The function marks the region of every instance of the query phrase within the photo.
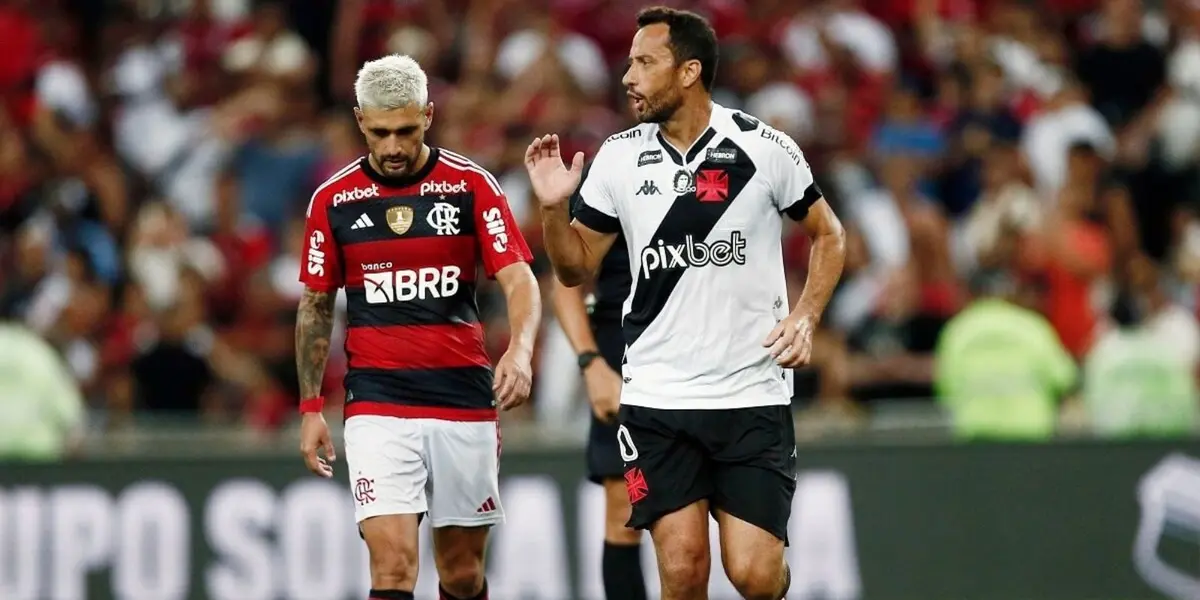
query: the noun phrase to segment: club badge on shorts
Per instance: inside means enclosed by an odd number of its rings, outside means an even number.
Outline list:
[[[680,169],[675,174],[673,180],[673,188],[676,194],[684,194],[696,191],[694,176],[688,169]]]
[[[389,227],[395,234],[402,235],[410,229],[414,219],[414,212],[411,206],[401,206],[390,207],[386,212],[386,220]]]

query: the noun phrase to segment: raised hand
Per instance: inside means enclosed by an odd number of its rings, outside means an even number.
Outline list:
[[[551,207],[564,203],[574,193],[580,182],[584,164],[584,154],[578,151],[574,156],[569,168],[562,159],[559,138],[556,133],[534,139],[525,152],[525,165],[529,174],[533,190],[542,206]]]

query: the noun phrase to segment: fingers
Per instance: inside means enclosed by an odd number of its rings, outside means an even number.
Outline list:
[[[603,423],[610,424],[614,423],[617,417],[619,404],[615,402],[609,403],[600,418]]]
[[[540,140],[536,139],[527,147],[527,149],[525,153],[524,160],[527,169],[532,169],[537,163],[538,156],[540,149]]]
[[[493,392],[498,392],[504,384],[504,381],[507,377],[508,370],[504,362],[500,362],[496,367],[494,376],[493,387],[492,385]]]
[[[531,378],[522,370],[518,368],[507,368],[508,373],[504,388],[497,392],[497,397],[499,401],[501,410],[506,411],[521,405],[528,399],[531,391]]]
[[[811,323],[802,321],[796,323],[794,327],[788,328],[795,332],[792,340],[786,348],[777,356],[777,363],[786,368],[795,368],[807,365],[811,359],[812,341]]]
[[[319,457],[317,453],[317,445],[305,443],[301,448],[307,468],[316,475],[326,478],[331,478],[333,474],[332,467],[324,460]],[[328,446],[333,446],[330,442]]]
[[[786,321],[781,321],[770,332],[762,344],[764,347],[771,348],[783,333],[786,328]]]
[[[323,441],[323,447],[326,460],[330,463],[336,462],[337,458],[336,449],[331,437],[326,437]]]
[[[573,158],[570,169],[573,175],[576,174],[581,174],[583,170],[585,162],[585,156],[583,152],[576,152]]]
[[[534,139],[528,147],[525,154],[525,164],[531,168],[544,159],[561,158],[561,150],[558,134],[549,134]],[[583,162],[583,153],[577,153],[575,159],[579,161],[579,169],[582,170]],[[571,166],[574,168],[574,161]]]
[[[780,331],[770,346],[770,355],[774,358],[779,359],[783,352],[788,349],[791,345],[797,332],[793,327],[789,327],[786,321],[775,327]]]
[[[496,396],[502,408],[511,404],[517,377],[507,368],[502,364],[497,370],[499,371],[503,370],[504,376],[496,391]]]

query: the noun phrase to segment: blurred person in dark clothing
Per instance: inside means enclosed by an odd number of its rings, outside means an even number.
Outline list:
[[[1080,55],[1076,67],[1079,77],[1091,91],[1091,101],[1113,128],[1119,130],[1139,117],[1143,110],[1150,105],[1166,81],[1165,55],[1159,48],[1144,39],[1142,29],[1142,0],[1104,0],[1102,6],[1103,31],[1099,40]]]
[[[214,410],[216,400],[213,396],[215,375],[209,363],[214,341],[213,333],[204,323],[205,314],[198,276],[184,277],[184,283],[174,305],[155,316],[155,327],[137,340],[138,352],[131,365],[135,386],[136,408],[147,412],[194,416]]]

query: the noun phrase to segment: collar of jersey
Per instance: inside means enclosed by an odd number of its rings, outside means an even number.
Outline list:
[[[662,136],[661,130],[656,131],[656,136],[657,140],[666,153],[674,163],[680,166],[686,166],[694,161],[700,153],[711,141],[715,137],[716,131],[710,125],[692,144],[687,151],[686,158],[672,145]]]

